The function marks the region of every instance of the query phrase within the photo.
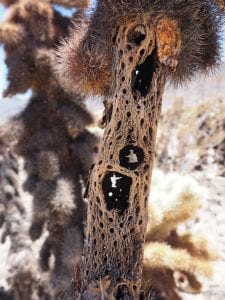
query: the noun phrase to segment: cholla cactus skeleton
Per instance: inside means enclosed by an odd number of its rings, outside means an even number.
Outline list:
[[[82,287],[83,299],[92,299],[95,295],[95,288],[102,279],[109,297],[139,299],[142,274],[143,248],[147,223],[147,215],[146,211],[154,154],[156,132],[160,114],[161,100],[166,78],[170,78],[176,82],[190,79],[197,71],[205,71],[216,63],[218,56],[218,35],[219,13],[214,1],[150,1],[126,1],[100,0],[90,21],[84,18],[81,26],[76,27],[70,38],[59,51],[59,70],[62,84],[70,90],[74,88],[83,93],[104,95],[106,99],[105,132],[98,161],[92,171],[86,194],[89,202],[86,237],[84,252]]]

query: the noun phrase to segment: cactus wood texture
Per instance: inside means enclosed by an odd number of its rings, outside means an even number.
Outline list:
[[[147,219],[145,207],[149,189],[157,125],[160,113],[161,99],[165,78],[171,79],[176,83],[187,81],[199,72],[206,71],[216,65],[219,55],[219,43],[221,19],[221,13],[214,1],[204,0],[197,1],[193,0],[152,0],[127,1],[119,0],[99,0],[95,11],[89,20],[83,17],[83,22],[76,26],[70,36],[59,49],[56,69],[61,83],[66,90],[87,94],[102,95],[106,98],[106,112],[102,122],[106,127],[98,163],[93,167],[86,193],[89,203],[84,258],[82,269],[82,299],[138,299],[142,270],[144,237]]]
[[[76,26],[71,34],[69,41],[66,40],[59,52],[59,63],[57,67],[60,79],[64,88],[81,93],[107,96],[113,83],[113,58],[114,46],[111,37],[112,33],[124,18],[130,18],[140,15],[147,15],[153,19],[158,20],[164,18],[168,18],[175,21],[179,24],[180,32],[181,51],[179,52],[177,65],[173,72],[168,72],[168,79],[172,80],[175,84],[187,82],[199,73],[206,72],[217,65],[220,54],[220,47],[221,11],[214,0],[151,0],[127,1],[121,0],[98,0],[95,12],[89,20],[83,16],[83,22]],[[170,37],[171,33],[167,35]],[[160,61],[162,62],[162,55]]]
[[[89,202],[87,226],[83,268],[83,299],[93,299],[96,291],[92,288],[94,281],[108,278],[107,295],[116,299],[125,299],[126,294],[130,299],[138,299],[142,275],[143,250],[147,220],[147,203],[154,156],[155,142],[157,127],[160,115],[162,95],[165,82],[164,66],[160,63],[156,53],[156,36],[161,34],[163,26],[152,24],[148,17],[139,17],[124,23],[117,28],[114,38],[115,46],[114,67],[113,74],[114,78],[110,96],[108,100],[108,118],[99,158],[91,174],[87,195]],[[171,55],[171,62],[175,62],[175,52],[179,50],[179,31],[175,32],[171,43],[167,43],[168,49],[167,58]],[[172,20],[164,20],[169,28],[175,24]],[[161,45],[162,55],[166,48]]]
[[[225,10],[225,1],[223,0],[217,0],[218,5],[224,12]]]

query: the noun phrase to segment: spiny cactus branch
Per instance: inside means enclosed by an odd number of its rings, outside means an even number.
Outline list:
[[[50,280],[46,280],[52,293],[53,297],[57,298],[74,276],[74,271],[80,262],[84,236],[84,224],[86,217],[86,205],[82,197],[82,188],[86,181],[89,169],[92,163],[98,139],[85,128],[94,121],[82,102],[83,98],[76,93],[68,94],[59,84],[53,71],[55,59],[54,51],[61,37],[67,35],[70,22],[69,18],[62,17],[47,0],[19,0],[17,1],[3,1],[8,7],[8,12],[5,22],[0,25],[0,40],[4,45],[6,53],[6,62],[9,69],[8,76],[9,85],[5,92],[5,96],[11,96],[32,89],[32,94],[29,104],[21,114],[14,119],[15,128],[20,132],[15,143],[14,151],[25,159],[25,166],[28,176],[24,184],[24,189],[33,195],[33,214],[29,234],[26,238],[31,242],[44,236],[45,240],[40,251],[39,268],[41,273],[48,273]],[[19,278],[17,278],[17,287],[13,292],[15,296],[18,291],[18,299],[27,299],[27,291],[19,290]],[[32,285],[37,283],[35,278],[28,283],[28,289],[33,289]],[[84,3],[84,1],[61,1],[61,4],[66,3]],[[32,295],[29,299],[36,300]],[[50,262],[54,257],[54,264]]]

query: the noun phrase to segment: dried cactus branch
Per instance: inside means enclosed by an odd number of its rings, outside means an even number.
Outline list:
[[[154,29],[148,26],[149,18],[138,18],[119,26],[115,40],[114,83],[111,89],[112,107],[111,115],[107,123],[98,162],[92,171],[88,193],[89,204],[86,237],[84,248],[85,261],[83,265],[83,298],[90,297],[91,293],[90,285],[97,278],[103,278],[109,275],[110,283],[108,294],[112,293],[116,297],[123,292],[120,288],[129,282],[127,295],[132,299],[139,298],[142,273],[143,247],[147,222],[146,208],[153,162],[156,132],[160,115],[161,101],[165,80],[163,69],[158,60],[156,52],[156,42],[154,38]]]
[[[82,291],[84,299],[100,298],[99,291],[104,290],[108,297],[135,299],[139,298],[142,269],[143,248],[147,219],[146,206],[150,184],[151,173],[154,156],[155,137],[160,113],[161,101],[165,80],[172,78],[175,83],[189,80],[196,72],[205,71],[216,64],[219,55],[218,38],[220,23],[220,14],[215,4],[210,1],[154,1],[127,1],[99,0],[95,12],[90,20],[83,18],[83,22],[75,28],[69,40],[60,48],[58,58],[59,63],[57,67],[61,83],[70,91],[76,89],[85,94],[99,94],[105,96],[107,105],[103,123],[106,127],[98,162],[93,168],[87,189],[88,207],[88,216],[83,266]]]

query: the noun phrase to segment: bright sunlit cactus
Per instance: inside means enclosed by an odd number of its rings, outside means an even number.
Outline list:
[[[199,281],[201,277],[211,278],[213,271],[213,262],[218,259],[218,254],[210,245],[204,234],[193,233],[188,229],[182,233],[178,226],[196,217],[197,212],[202,206],[207,197],[207,189],[201,186],[192,178],[174,173],[166,175],[156,169],[153,174],[151,201],[148,207],[149,222],[147,229],[146,242],[144,250],[144,262],[143,287],[147,294],[152,287],[161,295],[162,299],[179,299],[178,289],[190,293],[197,293],[201,291],[201,285]]]

